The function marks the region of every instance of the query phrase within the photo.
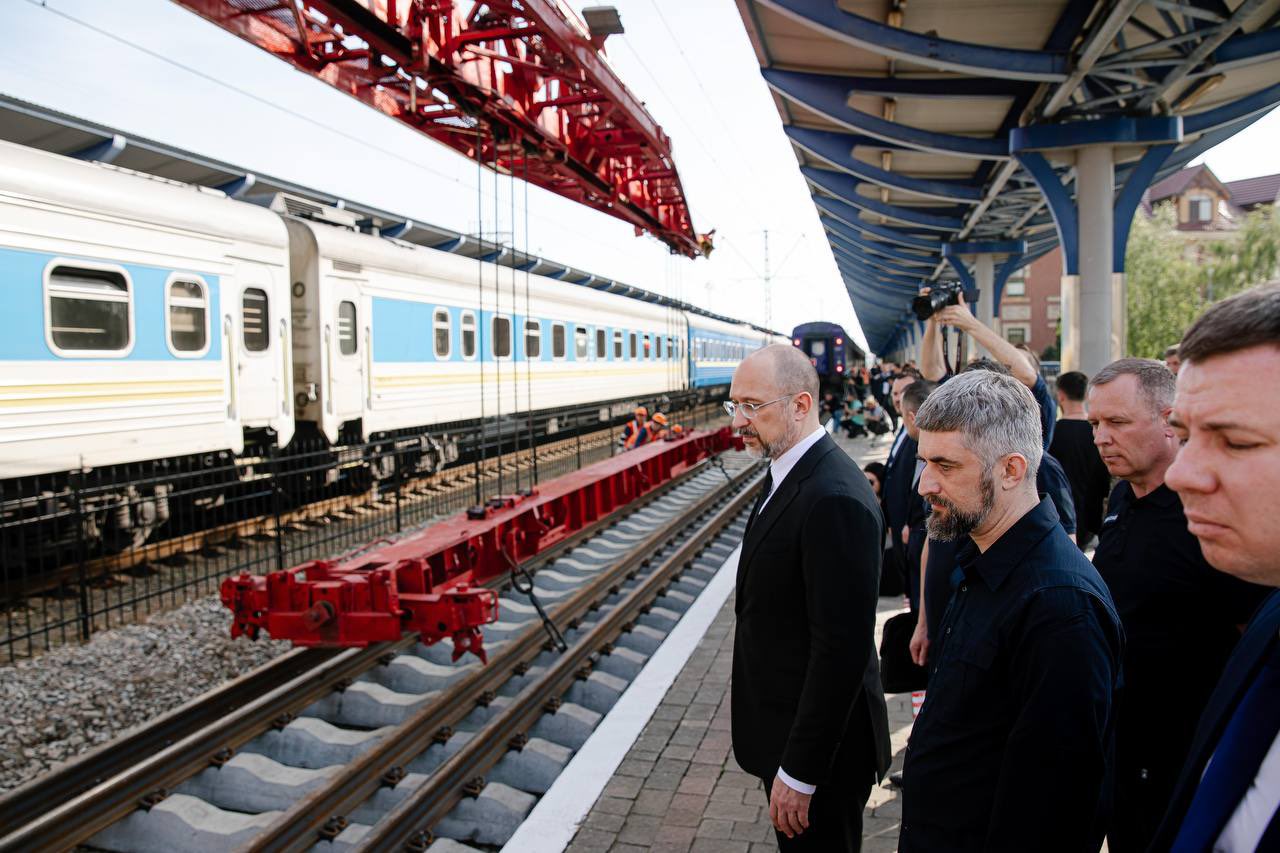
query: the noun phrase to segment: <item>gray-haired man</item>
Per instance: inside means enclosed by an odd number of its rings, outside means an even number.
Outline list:
[[[925,463],[918,490],[933,506],[928,529],[932,539],[961,539],[955,589],[930,655],[930,691],[910,739],[906,759],[900,851],[958,851],[1095,850],[1100,846],[1105,818],[1103,782],[1108,768],[1113,729],[1113,694],[1119,674],[1123,642],[1119,619],[1101,578],[1061,527],[1052,502],[1038,498],[1034,477],[1043,452],[1039,411],[1031,392],[1014,378],[989,371],[976,371],[955,377],[930,395],[916,415],[920,457]]]

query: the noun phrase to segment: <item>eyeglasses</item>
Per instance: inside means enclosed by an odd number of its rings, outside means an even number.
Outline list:
[[[775,403],[792,398],[796,394],[789,394],[771,401],[757,404],[747,403],[736,403],[732,400],[726,401],[723,404],[725,410],[730,417],[735,417],[739,410],[740,410],[744,418],[749,421],[756,418],[760,410]]]

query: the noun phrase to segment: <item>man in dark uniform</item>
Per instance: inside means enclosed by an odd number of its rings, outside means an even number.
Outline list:
[[[884,775],[890,756],[886,708],[880,681],[874,634],[884,525],[867,477],[818,425],[818,378],[808,359],[794,347],[776,344],[751,354],[736,369],[727,408],[750,453],[771,460],[764,490],[747,525],[738,567],[731,707],[733,752],[740,766],[763,781],[779,846],[785,851],[852,851],[860,848],[862,813],[873,783]]]
[[[1089,380],[1083,373],[1072,371],[1058,375],[1056,382],[1056,394],[1061,415],[1048,450],[1060,463],[1070,484],[1076,516],[1076,540],[1082,550],[1086,549],[1101,528],[1104,504],[1111,489],[1111,476],[1103,462],[1093,441],[1093,434],[1085,412],[1085,398]]]
[[[1115,805],[1107,842],[1112,853],[1139,853],[1147,849],[1167,805],[1201,712],[1245,624],[1267,590],[1215,571],[1204,558],[1196,538],[1189,532],[1179,497],[1164,484],[1165,474],[1177,454],[1179,443],[1167,420],[1174,400],[1175,378],[1161,362],[1127,357],[1099,370],[1088,386],[1088,416],[1096,446],[1110,473],[1121,479],[1111,495],[1093,562],[1110,589],[1125,630],[1124,686],[1117,719]]]
[[[959,581],[931,651],[929,693],[909,741],[904,770],[903,815],[899,849],[905,853],[945,851],[1094,851],[1101,845],[1106,802],[1103,793],[1113,732],[1112,696],[1119,678],[1123,641],[1119,620],[1102,579],[1060,526],[1052,501],[1037,496],[1034,474],[1044,450],[1038,408],[1029,388],[1013,378],[984,369],[958,375],[931,393],[917,414],[923,470],[918,491],[931,502],[930,540],[962,540],[957,556]]]

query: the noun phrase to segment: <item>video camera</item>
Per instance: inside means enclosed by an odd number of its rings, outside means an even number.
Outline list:
[[[975,290],[966,290],[960,282],[941,282],[931,286],[929,293],[915,297],[912,301],[911,308],[920,321],[926,321],[937,312],[947,306],[960,304],[959,296],[963,293],[967,303],[974,304],[978,301],[979,291]]]

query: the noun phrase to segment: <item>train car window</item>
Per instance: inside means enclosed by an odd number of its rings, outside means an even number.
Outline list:
[[[510,358],[512,345],[511,326],[510,317],[496,316],[491,319],[491,334],[493,354],[495,358]]]
[[[48,319],[52,344],[60,350],[118,351],[127,349],[130,344],[130,301],[129,282],[122,272],[64,266],[58,266],[50,272],[47,289],[49,305]]]
[[[564,324],[557,323],[552,326],[553,347],[552,354],[554,359],[563,359],[566,354],[566,332]]]
[[[607,337],[605,329],[601,328],[596,328],[596,358],[600,360],[605,360],[607,356]]]
[[[175,353],[199,353],[206,350],[208,341],[206,289],[198,280],[176,280],[169,283],[166,293],[169,342],[171,350]]]
[[[267,350],[270,344],[269,327],[269,301],[267,292],[263,288],[245,288],[242,298],[242,338],[245,349],[250,352],[262,352]]]
[[[643,340],[644,348],[644,358],[648,360],[652,360],[654,356],[653,353],[652,336],[646,333]]]
[[[539,321],[533,320],[526,320],[524,324],[524,331],[525,355],[526,359],[536,359],[540,358],[541,328]]]
[[[474,359],[477,351],[476,340],[476,318],[474,313],[470,311],[464,311],[460,319],[460,333],[463,359]]]
[[[638,348],[638,333],[632,332],[630,336],[630,359],[634,360],[637,358]]]
[[[584,326],[577,326],[574,331],[575,345],[575,355],[578,360],[584,360],[588,358],[589,350],[589,340],[587,330]]]
[[[345,355],[355,354],[357,350],[357,324],[356,307],[352,301],[343,301],[339,303],[337,324],[339,349],[340,354]]]
[[[624,347],[623,344],[623,333],[620,331],[614,331],[613,335],[614,353],[614,360],[622,360]]]
[[[451,353],[451,318],[447,308],[437,308],[433,313],[434,354],[437,359],[448,359]]]
[[[656,341],[656,359],[663,359],[663,344],[664,338],[661,336],[657,336]]]
[[[810,355],[815,356],[821,356],[825,354],[826,350],[826,345],[824,341],[813,341],[811,344]]]

